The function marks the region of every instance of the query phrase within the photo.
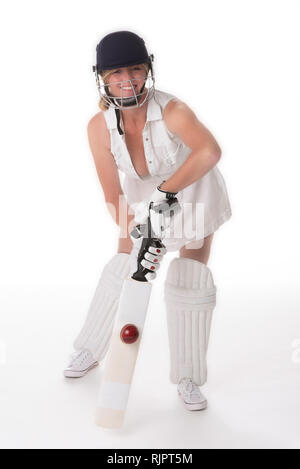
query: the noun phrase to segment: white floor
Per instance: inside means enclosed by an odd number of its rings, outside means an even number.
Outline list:
[[[300,448],[300,365],[292,361],[293,341],[300,337],[299,299],[295,290],[283,291],[251,287],[251,297],[246,286],[233,290],[228,279],[218,291],[218,304],[215,312],[209,354],[209,381],[203,389],[209,400],[209,409],[203,412],[186,412],[178,399],[175,386],[168,379],[168,356],[166,320],[164,310],[159,300],[163,290],[159,285],[155,288],[132,389],[125,428],[117,431],[107,430],[96,427],[93,421],[101,370],[97,368],[82,380],[63,380],[62,371],[67,359],[73,337],[82,321],[93,291],[75,286],[25,287],[6,288],[1,290],[0,349],[0,444],[2,448]]]

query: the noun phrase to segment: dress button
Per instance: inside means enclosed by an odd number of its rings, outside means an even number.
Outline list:
[[[149,138],[144,139],[147,141],[149,141]]]
[[[152,161],[149,161],[149,164],[152,164]]]

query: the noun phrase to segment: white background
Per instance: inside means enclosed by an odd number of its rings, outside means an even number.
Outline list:
[[[0,111],[1,127],[0,198],[1,202],[0,289],[0,446],[4,448],[186,448],[299,447],[300,417],[300,367],[295,340],[300,338],[299,292],[299,118],[299,2],[270,0],[124,1],[12,1],[2,3],[0,18]],[[205,413],[188,413],[180,406],[174,385],[169,384],[166,318],[162,301],[163,281],[170,253],[156,284],[128,411],[126,429],[116,432],[105,431],[94,426],[93,417],[100,375],[98,370],[78,382],[64,382],[62,372],[74,339],[83,321],[103,266],[117,250],[117,230],[106,210],[87,140],[86,128],[88,121],[98,110],[98,95],[92,70],[97,42],[107,33],[123,29],[133,30],[145,39],[149,52],[155,55],[156,87],[177,96],[189,104],[218,140],[223,152],[219,167],[225,179],[234,217],[215,234],[210,263],[219,292],[209,356],[210,376],[205,390],[210,407]]]

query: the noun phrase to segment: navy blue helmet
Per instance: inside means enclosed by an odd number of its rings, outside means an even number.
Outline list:
[[[152,63],[154,59],[153,54],[149,55],[143,39],[135,33],[128,31],[118,31],[109,34],[102,38],[96,48],[96,64],[93,68],[96,78],[97,86],[101,97],[110,108],[121,109],[131,107],[140,107],[148,101],[153,96],[154,90],[154,75]],[[142,88],[139,93],[136,94],[132,81],[120,82],[120,87],[132,87],[133,97],[123,97],[123,93],[119,96],[113,96],[110,91],[108,84],[104,82],[103,76],[105,75],[105,71],[125,67],[129,67],[142,64],[148,64],[148,72]]]

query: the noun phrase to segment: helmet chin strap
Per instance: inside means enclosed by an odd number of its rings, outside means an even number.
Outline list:
[[[120,136],[124,135],[124,133],[121,127],[120,122],[121,117],[121,113],[119,108],[115,108],[115,113],[117,121],[117,125],[118,131]]]
[[[111,99],[114,104],[124,107],[132,107],[132,106],[137,104],[137,103],[135,98],[129,97],[121,99],[115,98],[111,96],[110,97]],[[138,102],[140,98],[138,96],[137,98]]]

